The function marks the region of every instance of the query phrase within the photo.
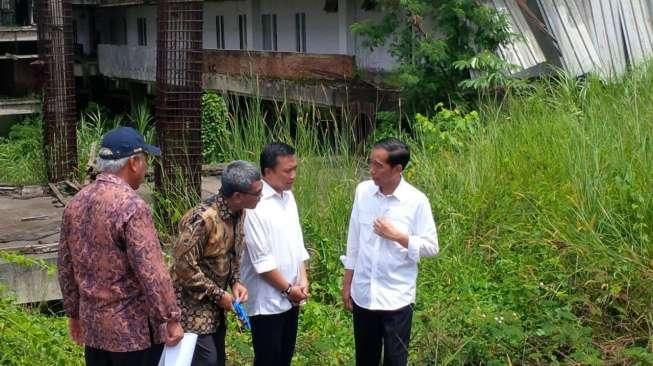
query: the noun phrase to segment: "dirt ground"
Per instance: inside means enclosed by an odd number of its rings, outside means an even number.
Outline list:
[[[0,196],[0,251],[18,252],[33,259],[42,259],[49,263],[55,263],[62,215],[64,207],[54,196],[48,194],[43,187],[25,187],[16,191],[4,190]],[[32,267],[18,266],[14,264],[4,262],[0,258],[0,286],[4,285],[15,293],[18,303],[32,302],[56,299],[61,298],[56,280],[53,276],[49,276],[41,269]],[[202,177],[202,197],[206,198],[217,192],[220,184],[216,176]],[[143,185],[137,192],[147,201],[151,202],[151,187]]]

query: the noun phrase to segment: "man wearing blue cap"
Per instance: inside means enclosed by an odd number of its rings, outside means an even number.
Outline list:
[[[149,207],[135,191],[143,183],[147,169],[147,154],[160,156],[160,149],[145,142],[142,136],[133,128],[122,127],[109,131],[103,139],[96,164],[101,173],[94,182],[83,188],[68,204],[64,211],[58,255],[58,277],[69,322],[71,337],[77,342],[85,345],[85,360],[87,365],[157,365],[164,344],[176,345],[183,336],[183,330],[180,324],[180,310],[176,302],[171,280],[165,265]]]

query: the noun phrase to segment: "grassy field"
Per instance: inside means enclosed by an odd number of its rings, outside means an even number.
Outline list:
[[[476,124],[461,131],[424,130],[411,140],[414,159],[405,176],[429,196],[438,225],[441,255],[421,262],[410,358],[415,365],[480,364],[653,364],[653,190],[653,68],[633,72],[622,80],[607,84],[591,79],[580,81],[562,77],[533,84],[533,88],[507,98],[501,103],[481,103]],[[365,176],[364,157],[350,152],[347,133],[337,131],[330,137],[311,125],[311,112],[300,113],[295,134],[289,135],[288,119],[282,118],[273,131],[266,130],[260,110],[254,109],[229,118],[231,135],[224,143],[227,158],[255,159],[261,144],[271,136],[293,142],[298,148],[301,161],[298,181],[295,189],[306,238],[311,254],[312,298],[302,313],[295,364],[315,365],[352,364],[353,350],[351,319],[339,304],[339,287],[342,270],[337,257],[344,253],[347,222],[355,185]],[[52,360],[67,352],[72,359],[80,354],[66,339],[64,323],[56,316],[46,323],[29,311],[20,311],[5,301],[0,303],[0,364],[24,364],[23,359],[52,353]],[[235,364],[249,364],[252,358],[247,334],[236,332],[233,321],[228,336],[229,359]],[[0,157],[0,175],[9,163]],[[41,343],[57,345],[57,349],[44,348]]]

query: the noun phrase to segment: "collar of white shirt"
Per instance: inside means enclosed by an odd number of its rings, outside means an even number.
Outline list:
[[[392,194],[386,195],[381,192],[380,187],[375,185],[375,189],[373,195],[380,197],[393,197],[400,201],[405,200],[408,196],[409,192],[407,192],[408,188],[409,188],[408,183],[404,180],[403,176],[402,176],[398,186],[397,186]]]
[[[262,179],[263,186],[262,195],[261,199],[268,199],[273,197],[278,199],[284,202],[286,201],[289,195],[288,194],[289,191],[283,191],[280,193],[275,190],[265,179]]]

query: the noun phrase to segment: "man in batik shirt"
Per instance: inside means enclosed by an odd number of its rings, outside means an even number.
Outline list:
[[[58,255],[58,276],[66,313],[70,320],[70,335],[76,342],[85,345],[85,360],[87,365],[118,366],[129,365],[144,366],[158,363],[164,343],[174,345],[182,338],[183,331],[180,325],[180,310],[176,303],[171,280],[164,263],[161,249],[149,207],[135,191],[143,183],[148,164],[146,154],[160,155],[159,149],[146,143],[141,135],[133,128],[121,127],[108,132],[103,139],[97,164],[101,173],[94,182],[83,188],[68,204],[64,211]]]
[[[225,356],[224,343],[226,330],[224,310],[231,310],[234,301],[245,302],[247,298],[247,290],[240,282],[240,258],[244,247],[243,232],[244,209],[256,207],[262,191],[262,184],[259,170],[249,162],[235,161],[226,167],[221,176],[221,187],[218,193],[185,214],[179,225],[179,237],[174,244],[172,276],[178,301],[182,309],[182,324],[185,330],[199,334],[192,363],[193,366],[216,365],[225,365]],[[231,286],[231,294],[226,291]]]

